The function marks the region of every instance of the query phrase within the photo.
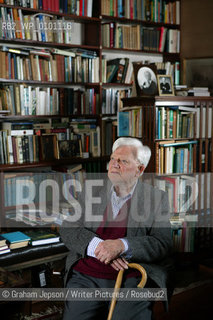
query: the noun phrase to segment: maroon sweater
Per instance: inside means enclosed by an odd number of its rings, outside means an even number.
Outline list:
[[[102,222],[96,231],[96,235],[103,239],[103,240],[112,239],[125,238],[127,231],[127,224],[128,212],[130,201],[129,199],[123,206],[114,220],[108,221],[108,217],[112,216],[111,205],[108,205],[105,211],[103,220]],[[87,257],[79,260],[75,265],[73,269],[84,274],[98,278],[107,279],[112,279],[112,280],[116,279],[118,272],[113,268],[109,265],[104,264],[97,259],[92,257]],[[129,269],[124,273],[124,277],[133,277],[140,276],[139,271],[133,269]]]

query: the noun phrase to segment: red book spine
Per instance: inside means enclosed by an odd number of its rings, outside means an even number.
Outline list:
[[[133,7],[134,3],[133,5],[133,0],[130,0],[130,19],[133,19]]]
[[[47,11],[48,9],[48,0],[43,0],[42,2],[43,6],[43,10]]]
[[[60,7],[59,4],[59,0],[56,0],[56,7],[55,11],[58,12],[59,12]]]
[[[47,0],[47,6],[48,10],[47,8],[48,11],[53,11],[53,1],[51,0]]]
[[[39,59],[39,65],[40,71],[41,81],[42,81],[46,80],[44,78],[43,68],[42,64],[43,66],[42,59]]]
[[[89,137],[90,139],[89,135],[86,135],[85,140],[86,140],[85,143],[85,152],[89,152],[89,143],[90,145]]]
[[[11,60],[11,78],[14,79],[15,79],[14,66],[14,57],[12,57]]]
[[[110,48],[113,48],[114,46],[114,23],[110,23]]]
[[[83,5],[83,1],[85,0],[80,0],[79,14],[81,17],[82,15]]]

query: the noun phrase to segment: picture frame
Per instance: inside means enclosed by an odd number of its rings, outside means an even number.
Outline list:
[[[174,91],[173,80],[171,75],[157,75],[158,89],[160,97],[161,96],[174,96]]]
[[[197,58],[187,58],[183,59],[183,83],[187,85],[189,87],[208,87],[211,93],[212,91],[213,93],[213,75],[212,71],[213,67],[213,57],[201,57]]]
[[[76,139],[78,140],[64,140],[58,141],[58,145],[59,159],[70,159],[73,157],[81,156],[81,151],[80,140]]]
[[[56,135],[52,134],[44,134],[40,136],[41,154],[41,160],[46,161],[50,161],[58,158],[57,142],[57,138]]]
[[[137,96],[154,96],[158,94],[157,77],[157,69],[155,64],[145,64],[138,62],[133,62],[133,66],[135,81]]]

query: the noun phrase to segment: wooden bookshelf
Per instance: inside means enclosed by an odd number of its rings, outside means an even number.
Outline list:
[[[197,107],[201,109],[200,115],[199,128],[199,132],[200,133],[196,134],[197,127],[194,128],[193,136],[191,137],[170,138],[170,140],[189,140],[194,139],[199,143],[206,142],[205,147],[205,160],[206,158],[205,166],[202,171],[202,149],[200,148],[198,157],[196,160],[196,153],[194,153],[194,164],[197,160],[198,164],[198,168],[194,167],[193,172],[204,172],[213,171],[212,162],[212,152],[208,153],[208,142],[212,142],[212,127],[208,128],[208,111],[210,106],[212,107],[213,97],[191,97],[169,96],[167,97],[157,96],[155,97],[139,97],[123,98],[123,106],[125,111],[130,110],[132,106],[137,106],[143,109],[142,134],[142,139],[145,144],[149,145],[154,155],[156,154],[156,149],[155,151],[156,144],[161,140],[156,138],[156,107],[160,107],[164,106],[168,108],[171,106],[180,106],[178,105],[186,106]],[[152,160],[147,169],[150,172],[156,172],[156,155],[152,159]],[[202,110],[203,110],[204,106],[207,108],[206,115],[205,124],[206,122],[205,131],[205,136],[201,137],[203,122],[204,122]],[[211,131],[211,134],[208,138],[208,131]],[[207,159],[211,159],[210,160],[209,166]],[[169,139],[164,138],[165,140],[169,140]]]
[[[135,97],[123,99],[123,111],[130,114],[133,110],[142,109],[142,115],[141,132],[140,136],[134,135],[151,148],[152,156],[146,171],[154,174],[153,183],[159,182],[158,187],[163,188],[172,188],[176,195],[174,199],[168,190],[169,197],[172,210],[174,217],[172,224],[174,227],[174,248],[179,252],[184,252],[191,256],[192,252],[196,255],[186,261],[200,261],[200,259],[211,256],[209,251],[213,244],[212,223],[212,192],[213,154],[212,150],[213,140],[213,134],[212,130],[213,118],[212,110],[213,106],[213,97],[203,97],[189,96],[185,97],[175,96],[161,97],[163,96],[147,97]],[[182,106],[189,110],[184,112],[185,116],[193,110],[193,121],[192,136],[186,137],[157,137],[159,121],[158,112],[160,108],[169,109],[170,106],[174,111],[174,106]],[[192,154],[192,160],[191,170],[171,172],[166,171],[160,172],[158,164],[162,159],[166,163],[166,158],[159,159],[161,156],[160,150],[165,143],[165,150],[167,145],[175,145],[177,142],[186,144],[194,143],[194,148]],[[191,185],[192,190],[197,190],[197,194],[191,205],[187,206],[180,200],[183,194],[180,188],[185,188],[185,184]],[[172,154],[173,167],[178,158]],[[188,233],[189,243],[184,243],[185,239],[185,233]],[[184,193],[187,198],[186,188]],[[187,162],[191,159],[187,157]],[[194,183],[192,187],[191,183]],[[179,258],[185,261],[185,259]]]

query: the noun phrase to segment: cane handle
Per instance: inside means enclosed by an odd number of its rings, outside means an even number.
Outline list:
[[[111,320],[113,312],[115,307],[116,301],[116,296],[118,293],[121,286],[124,270],[120,270],[117,277],[114,289],[113,296],[110,307],[107,320]],[[136,269],[140,271],[142,275],[142,278],[140,282],[137,287],[139,288],[143,288],[145,286],[147,279],[147,274],[145,270],[140,264],[134,263],[130,263],[129,262],[128,267]]]

